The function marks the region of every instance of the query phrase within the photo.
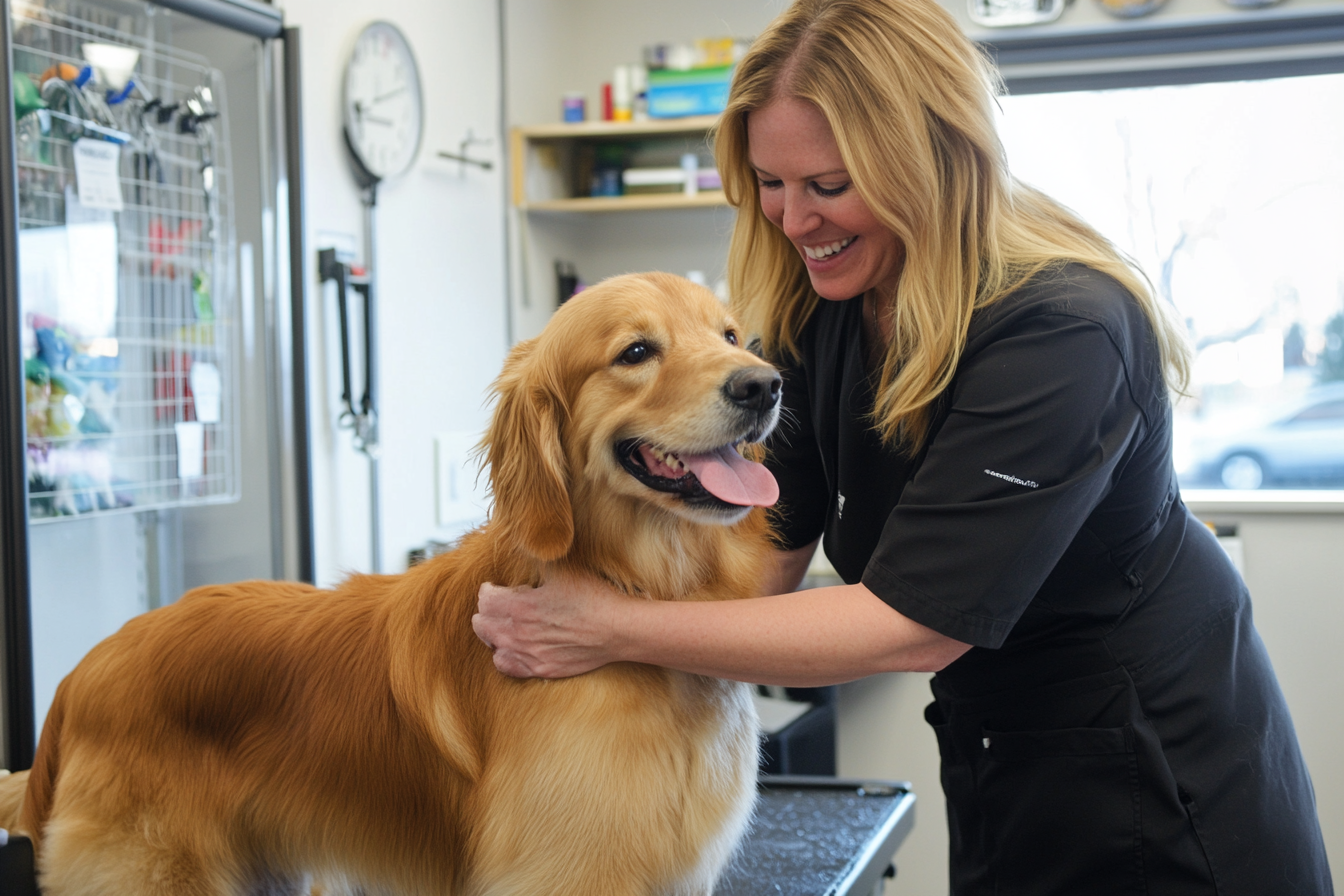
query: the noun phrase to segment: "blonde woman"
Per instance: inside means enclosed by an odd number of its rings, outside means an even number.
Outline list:
[[[755,601],[673,604],[626,600],[597,581],[549,583],[536,590],[482,586],[476,628],[508,675],[560,677],[623,659],[758,683],[813,687],[901,669],[936,671],[927,715],[942,751],[954,894],[1332,893],[1311,785],[1243,584],[1212,537],[1182,506],[1172,469],[1170,394],[1183,386],[1188,362],[1182,338],[1137,272],[1094,229],[1008,174],[991,115],[996,79],[981,55],[933,0],[799,0],[760,37],[739,65],[716,141],[727,196],[738,209],[728,271],[736,312],[785,374],[785,415],[766,462],[780,483],[778,571]],[[820,540],[847,585],[792,593]]]

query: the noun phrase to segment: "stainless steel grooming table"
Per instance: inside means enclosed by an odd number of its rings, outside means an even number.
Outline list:
[[[715,896],[869,896],[878,893],[892,857],[913,827],[915,798],[908,783],[799,776],[762,776],[755,816],[747,837],[715,890]]]
[[[913,826],[915,798],[906,782],[876,782],[824,777],[762,776],[751,830],[715,891],[715,896],[870,896],[878,892],[892,857]],[[31,846],[26,838],[16,836],[0,847],[0,896],[39,896],[34,879]]]

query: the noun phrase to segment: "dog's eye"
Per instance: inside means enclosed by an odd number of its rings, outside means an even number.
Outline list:
[[[618,363],[629,365],[636,365],[644,361],[650,356],[651,352],[648,345],[642,342],[633,344],[625,349],[618,359]]]
[[[739,342],[737,334],[733,331],[730,330],[725,332],[725,339],[730,345],[737,346]]]

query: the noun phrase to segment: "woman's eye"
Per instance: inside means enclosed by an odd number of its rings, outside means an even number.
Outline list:
[[[812,182],[812,187],[820,196],[831,197],[841,195],[849,189],[850,184],[846,183],[837,187],[831,188],[827,188],[816,182]]]
[[[618,363],[629,365],[636,365],[642,362],[648,358],[650,354],[650,350],[648,345],[644,343],[635,343],[625,349],[618,359]]]
[[[737,335],[734,331],[729,330],[725,334],[725,339],[730,345],[737,346],[739,342]]]
[[[762,189],[772,190],[778,188],[782,185],[782,181],[777,180],[758,179],[758,186]]]

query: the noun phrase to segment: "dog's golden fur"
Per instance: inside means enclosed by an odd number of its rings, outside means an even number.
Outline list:
[[[252,582],[196,589],[169,607],[138,617],[94,649],[60,686],[45,725],[24,799],[22,825],[36,840],[46,896],[184,896],[297,892],[312,873],[329,889],[400,894],[707,894],[744,828],[754,796],[758,735],[747,686],[636,664],[614,664],[568,680],[513,680],[499,674],[470,627],[479,583],[523,584],[570,572],[597,574],[631,593],[664,600],[742,598],[752,594],[771,552],[762,511],[715,516],[641,484],[617,462],[614,446],[631,438],[695,452],[744,437],[721,392],[731,371],[768,365],[724,339],[735,326],[710,293],[670,275],[630,275],[601,283],[564,306],[539,338],[516,346],[496,384],[497,404],[485,442],[496,502],[489,523],[465,537],[457,549],[398,576],[356,575],[329,592],[299,584]],[[639,341],[655,350],[646,363],[621,363],[624,349]]]

